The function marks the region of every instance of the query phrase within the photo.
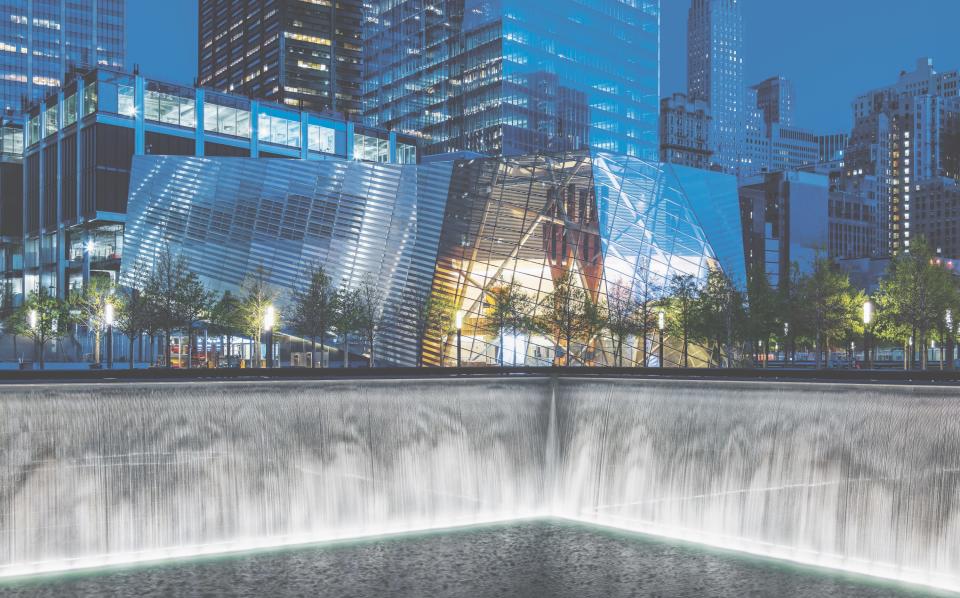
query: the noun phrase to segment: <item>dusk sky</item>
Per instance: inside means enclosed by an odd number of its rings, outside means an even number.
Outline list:
[[[850,102],[859,93],[894,82],[902,69],[912,69],[918,57],[930,55],[939,71],[960,68],[960,45],[957,41],[960,0],[832,0],[804,0],[801,4],[779,0],[743,0],[746,36],[745,63],[746,83],[752,84],[779,73],[795,81],[797,125],[822,133],[850,130]],[[128,0],[128,63],[139,64],[144,75],[190,85],[196,75],[196,0]],[[686,23],[689,0],[662,0],[662,95],[686,89]]]

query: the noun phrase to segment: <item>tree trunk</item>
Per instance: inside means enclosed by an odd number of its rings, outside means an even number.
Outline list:
[[[642,348],[642,367],[646,368],[648,359],[647,342],[647,335],[648,331],[645,326],[642,332],[641,344]]]
[[[316,341],[316,337],[312,335],[311,339],[312,343],[311,348],[312,346],[311,363],[311,368],[315,368],[316,348],[317,343]]]
[[[372,330],[368,334],[368,339],[370,350],[370,354],[368,367],[373,369],[374,365],[374,336]]]
[[[193,329],[192,324],[189,324],[188,332],[187,347],[187,369],[192,369],[193,339]],[[181,354],[181,362],[183,356]]]
[[[99,327],[94,329],[93,362],[99,364],[101,360],[100,344],[101,342],[101,333]]]
[[[326,354],[325,349],[325,325],[321,322],[320,333],[320,355],[321,367],[323,367],[323,359]],[[313,357],[316,359],[316,356]]]
[[[137,335],[133,334],[128,336],[129,344],[129,369],[132,370],[134,369],[134,342]]]
[[[348,333],[345,333],[344,336],[343,352],[344,358],[344,368],[347,369],[349,368],[349,337]]]
[[[39,345],[39,362],[41,370],[45,369],[45,353],[44,349],[45,341],[36,344]]]
[[[172,368],[172,363],[171,359],[172,355],[171,345],[172,335],[172,329],[165,329],[165,350],[166,368]]]
[[[570,367],[571,337],[569,331],[565,335],[565,367]],[[501,333],[501,352],[502,350],[502,335]]]

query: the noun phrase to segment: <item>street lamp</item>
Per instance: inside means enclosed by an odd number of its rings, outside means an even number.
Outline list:
[[[105,307],[104,322],[107,328],[107,365],[108,369],[112,368],[113,362],[113,328],[115,316],[113,303],[107,302]]]
[[[790,341],[789,337],[790,331],[790,323],[785,321],[783,326],[784,340],[784,367],[786,367],[788,360],[790,345]]]
[[[461,358],[462,336],[462,330],[464,315],[462,311],[457,311],[455,318],[455,323],[457,331],[457,367],[460,368],[462,363]]]
[[[871,300],[866,300],[863,305],[864,340],[864,348],[866,367],[868,369],[872,369],[872,365],[870,340],[870,327],[872,323],[874,315],[874,306]]]
[[[945,313],[945,337],[944,342],[947,358],[949,361],[947,365],[947,370],[952,370],[954,362],[954,345],[952,309],[947,309]],[[942,364],[943,359],[941,361]]]
[[[266,337],[267,359],[266,368],[273,368],[273,357],[272,332],[275,322],[275,310],[272,305],[268,305],[264,311],[263,326]]]
[[[664,341],[665,317],[665,312],[661,309],[658,314],[658,327],[660,340],[659,347],[659,366],[662,370],[664,366]]]
[[[36,330],[38,321],[38,314],[36,309],[31,309],[28,313],[28,324],[31,330],[34,331]]]

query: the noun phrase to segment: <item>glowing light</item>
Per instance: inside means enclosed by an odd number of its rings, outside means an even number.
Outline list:
[[[868,300],[863,304],[863,323],[868,326],[872,323],[873,317],[873,305],[872,301]]]
[[[36,330],[38,322],[38,315],[37,310],[31,309],[28,313],[28,324],[31,330]]]
[[[263,323],[263,327],[265,331],[271,330],[275,324],[275,309],[272,305],[268,305],[264,312]]]
[[[665,313],[662,309],[658,314],[658,329],[662,332],[665,328]]]
[[[104,321],[107,327],[113,326],[115,319],[115,312],[113,304],[108,302],[105,307],[104,317]]]
[[[455,325],[457,330],[462,330],[464,317],[464,313],[461,311],[457,311],[455,318]]]

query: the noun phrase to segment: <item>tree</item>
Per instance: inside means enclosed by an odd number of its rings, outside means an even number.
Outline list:
[[[802,298],[799,315],[805,328],[810,330],[815,343],[816,353],[815,365],[819,369],[821,365],[821,355],[826,349],[829,362],[830,341],[844,336],[851,328],[856,327],[862,305],[862,296],[853,289],[847,275],[843,273],[835,263],[825,258],[817,258],[809,275],[800,278],[800,293]]]
[[[444,352],[444,340],[450,333],[455,332],[455,325],[454,304],[448,297],[411,286],[404,293],[403,304],[411,307],[417,338],[417,367],[422,367],[423,363],[424,341],[431,336],[436,339],[440,347],[441,359]]]
[[[682,341],[682,363],[685,368],[689,366],[689,344],[694,304],[699,291],[696,278],[688,274],[675,274],[671,279],[669,285],[669,304],[671,315],[669,322],[672,332],[679,335]]]
[[[152,306],[140,288],[134,287],[118,287],[112,301],[115,307],[115,326],[128,338],[130,348],[128,360],[129,370],[134,368],[134,342],[146,329],[152,316]]]
[[[279,294],[268,282],[268,272],[260,265],[255,271],[247,276],[241,285],[244,294],[241,303],[242,328],[253,340],[256,348],[253,352],[254,367],[261,367],[261,360],[260,349],[264,320],[268,310],[276,304]]]
[[[486,308],[485,329],[486,333],[499,337],[498,361],[500,366],[504,367],[505,334],[519,335],[537,328],[535,320],[535,304],[519,285],[512,281],[495,286],[488,291],[489,302]]]
[[[575,285],[574,276],[568,271],[564,271],[553,283],[553,291],[546,297],[540,317],[543,327],[555,334],[557,339],[556,343],[557,347],[564,346],[564,365],[569,367],[570,362],[572,339],[577,337],[580,332],[579,328],[585,295],[583,289]]]
[[[40,369],[45,369],[45,350],[47,343],[63,334],[69,323],[69,313],[67,304],[41,287],[36,291],[32,291],[28,296],[22,307],[15,312],[12,322],[15,334],[21,334],[33,340],[38,354]]]
[[[641,353],[641,362],[645,368],[648,363],[648,357],[647,340],[651,331],[655,330],[657,325],[659,307],[661,302],[661,288],[644,281],[639,288],[636,304],[637,331],[640,337]]]
[[[695,301],[693,323],[694,337],[705,342],[706,346],[711,349],[711,366],[723,367],[724,361],[729,368],[732,361],[731,348],[737,340],[744,321],[743,298],[726,275],[720,269],[711,269],[704,286]]]
[[[769,343],[771,335],[775,334],[783,309],[782,297],[770,284],[764,268],[757,267],[751,269],[748,281],[748,290],[747,294],[748,302],[748,335],[751,341],[760,347],[763,354],[762,367],[766,368],[768,364],[766,356],[769,355]]]
[[[230,337],[242,334],[244,329],[244,324],[241,301],[229,291],[225,291],[221,297],[210,309],[209,330],[212,335],[221,337],[222,344],[226,349],[226,357],[231,357],[231,350]]]
[[[608,309],[598,301],[594,301],[588,294],[584,300],[582,312],[579,317],[578,327],[583,334],[584,340],[585,353],[581,359],[585,365],[595,364],[597,347],[602,351],[602,332],[608,327]]]
[[[344,361],[344,368],[349,368],[349,335],[358,330],[360,325],[360,296],[357,289],[343,288],[337,292],[335,305],[336,309],[333,324],[339,335],[343,336],[342,348]]]
[[[638,318],[639,306],[633,295],[631,288],[625,284],[619,283],[608,284],[607,307],[607,324],[614,341],[614,361],[617,366],[623,367],[623,351],[627,338],[638,330]]]
[[[922,237],[913,241],[910,253],[900,253],[891,260],[886,274],[881,282],[878,297],[879,316],[878,329],[886,335],[896,334],[909,335],[905,342],[905,348],[909,348],[909,339],[913,339],[914,345],[922,349],[921,367],[926,368],[926,349],[929,333],[941,329],[947,309],[952,308],[957,304],[957,290],[950,273],[935,263],[933,256]],[[907,366],[912,368],[913,362],[912,349]]]
[[[100,351],[102,332],[105,326],[106,307],[115,291],[114,285],[110,277],[91,276],[87,284],[81,289],[71,290],[69,294],[69,306],[74,315],[74,321],[78,324],[85,326],[93,333],[93,363],[101,363]]]
[[[316,355],[317,337],[320,341],[321,351],[325,351],[325,347],[327,330],[331,327],[335,317],[336,299],[336,290],[322,265],[318,265],[309,271],[309,284],[304,288],[299,288],[294,291],[292,297],[291,315],[289,321],[291,328],[298,334],[311,340],[313,355]]]
[[[192,360],[194,341],[194,333],[195,325],[209,317],[214,298],[214,294],[206,290],[198,276],[193,271],[187,271],[185,275],[181,277],[176,288],[176,300],[180,322],[187,330],[188,341],[187,346],[187,368],[192,367]]]
[[[149,322],[145,328],[164,332],[165,348],[164,352],[166,367],[172,367],[171,344],[172,333],[184,322],[180,312],[182,301],[180,294],[189,271],[186,259],[181,254],[174,257],[168,246],[156,257],[153,270],[146,279],[143,291],[144,298],[148,305]]]
[[[372,368],[375,364],[375,348],[374,343],[376,333],[382,323],[384,304],[384,296],[382,290],[373,276],[369,274],[363,277],[357,290],[357,327],[362,334],[369,353],[368,366]]]

